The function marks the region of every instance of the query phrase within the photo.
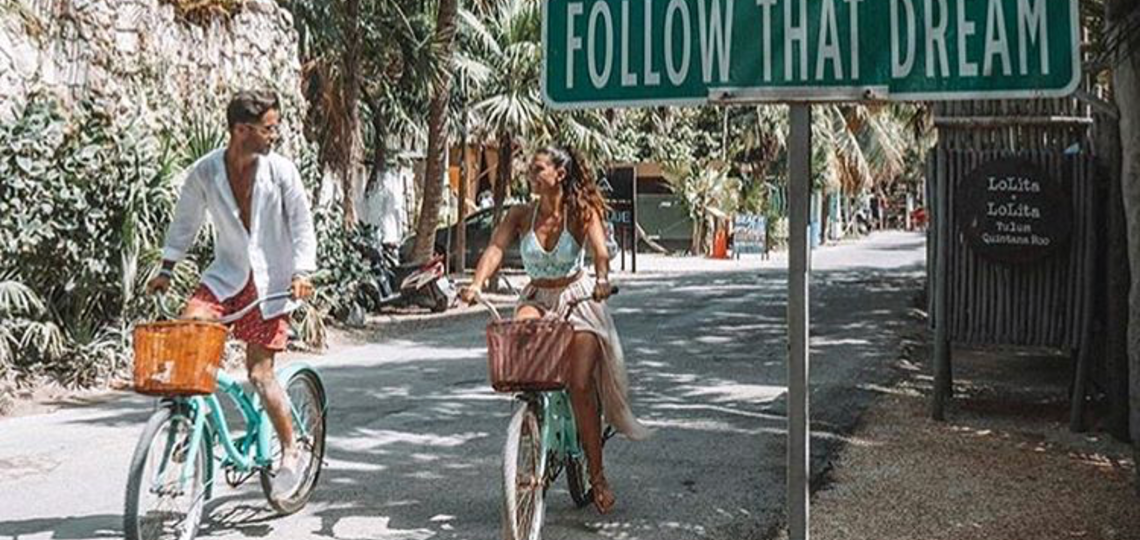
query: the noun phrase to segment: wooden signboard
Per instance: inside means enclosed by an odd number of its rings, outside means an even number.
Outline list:
[[[1005,158],[984,163],[968,174],[956,195],[959,229],[970,248],[986,259],[1000,264],[1026,264],[1038,261],[1067,246],[1072,226],[1072,208],[1064,188],[1058,179],[1051,177],[1033,163],[1023,158]]]

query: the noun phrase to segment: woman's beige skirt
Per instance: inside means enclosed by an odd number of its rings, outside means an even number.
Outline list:
[[[576,331],[591,332],[598,337],[602,352],[601,362],[594,368],[606,421],[631,440],[643,440],[653,433],[636,419],[630,408],[628,394],[628,378],[621,345],[613,319],[604,303],[587,300],[576,305],[568,320]],[[563,288],[543,288],[527,285],[522,292],[516,308],[527,305],[537,308],[547,317],[565,317],[571,303],[577,300],[590,298],[594,291],[595,279],[583,273],[581,278]]]

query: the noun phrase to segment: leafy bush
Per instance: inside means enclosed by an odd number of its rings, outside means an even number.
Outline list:
[[[71,385],[91,385],[123,366],[125,327],[121,322],[138,288],[140,255],[156,244],[172,211],[176,194],[170,179],[175,171],[174,155],[164,137],[157,136],[142,117],[113,119],[89,103],[80,104],[70,117],[53,100],[33,96],[15,122],[0,127],[0,274],[13,291],[20,290],[29,300],[11,312],[26,320],[13,353],[5,361],[31,374],[48,373]],[[19,324],[8,325],[13,338],[21,331]]]

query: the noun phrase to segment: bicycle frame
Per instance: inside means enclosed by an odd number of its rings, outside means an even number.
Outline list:
[[[543,450],[542,459],[549,455],[558,463],[563,463],[566,457],[583,458],[584,452],[578,435],[577,426],[567,390],[543,392],[527,392],[519,395],[520,400],[537,405],[541,411],[541,423],[540,428],[541,446]],[[556,467],[550,470],[558,470]]]
[[[247,426],[246,433],[236,440],[231,433],[217,393],[204,396],[195,396],[187,398],[173,398],[163,401],[182,406],[192,420],[190,441],[185,462],[189,464],[195,463],[202,439],[207,433],[215,434],[225,453],[222,465],[231,467],[238,472],[245,473],[272,465],[271,444],[272,425],[258,395],[246,392],[239,383],[220,369],[217,374],[218,389],[226,394],[238,408]],[[278,373],[278,378],[287,381],[298,371],[313,369],[305,364],[295,364]],[[301,422],[294,406],[290,402],[290,411],[294,427],[303,438],[308,436],[306,425]],[[179,487],[184,487],[189,480],[190,468],[185,466],[179,476]],[[211,462],[207,467],[206,485],[213,486],[213,467]],[[211,454],[208,458],[212,461],[213,439],[208,441]],[[159,469],[160,473],[165,469],[165,460]],[[322,411],[327,410],[327,404],[322,404]]]

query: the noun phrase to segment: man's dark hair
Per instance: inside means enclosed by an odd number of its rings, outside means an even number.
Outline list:
[[[258,123],[269,110],[280,110],[280,101],[278,96],[275,92],[267,90],[247,90],[238,92],[231,100],[227,108],[227,121],[230,131],[238,124]]]

